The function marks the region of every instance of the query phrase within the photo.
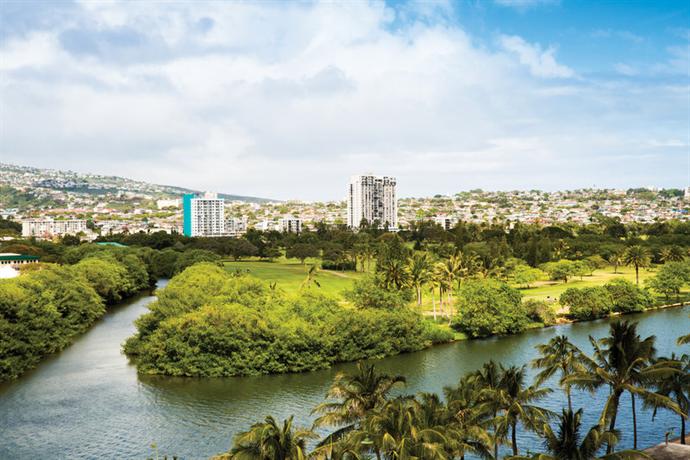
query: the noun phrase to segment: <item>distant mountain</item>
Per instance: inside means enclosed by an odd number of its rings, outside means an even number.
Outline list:
[[[199,193],[200,191],[174,186],[154,184],[121,177],[79,173],[78,172],[38,168],[0,163],[0,186],[4,185],[15,189],[28,190],[55,190],[80,194],[97,195],[111,194],[120,192],[159,197],[172,197],[181,195],[185,193]],[[255,203],[276,202],[280,201],[266,198],[219,193],[219,196],[228,200]]]

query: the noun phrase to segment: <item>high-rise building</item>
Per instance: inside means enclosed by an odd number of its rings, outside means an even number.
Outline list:
[[[86,220],[79,219],[61,220],[54,220],[50,218],[42,219],[30,219],[22,221],[22,237],[51,238],[55,236],[74,235],[81,233],[87,233],[88,231]]]
[[[203,196],[199,197],[193,194],[185,194],[182,201],[183,207],[183,232],[185,236],[196,237],[196,236],[207,237],[225,236],[224,199],[217,198],[217,194],[207,192]]]
[[[380,228],[397,229],[397,213],[396,178],[387,176],[357,175],[350,178],[347,203],[348,209],[348,227],[353,228],[358,228],[364,219],[370,224],[377,222]]]

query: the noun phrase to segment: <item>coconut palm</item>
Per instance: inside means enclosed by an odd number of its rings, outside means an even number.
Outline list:
[[[431,261],[429,255],[426,253],[415,253],[408,263],[408,269],[410,284],[415,288],[417,299],[417,305],[421,307],[422,301],[422,287],[430,280],[431,274]]]
[[[312,431],[293,427],[293,417],[286,419],[281,427],[272,416],[267,416],[264,422],[252,425],[249,431],[237,434],[233,441],[233,446],[229,453],[229,457],[234,460],[303,460],[307,458],[306,444],[309,439],[313,439],[317,437]]]
[[[492,458],[491,450],[493,441],[486,428],[492,422],[487,417],[487,413],[483,411],[479,402],[480,390],[472,383],[472,377],[468,376],[460,381],[457,387],[444,387],[444,394],[446,402],[446,437],[448,441],[447,449],[453,458],[463,459],[466,453],[470,452],[483,458]]]
[[[437,426],[425,426],[424,419],[420,416],[423,410],[419,401],[412,397],[407,396],[393,399],[380,408],[372,411],[363,422],[361,428],[351,434],[351,439],[375,454],[377,459],[415,460],[417,459],[444,460],[448,459],[445,449],[446,439],[442,432],[443,427]]]
[[[680,444],[686,444],[686,439],[685,435],[686,429],[686,423],[690,410],[690,355],[685,354],[679,357],[674,353],[668,358],[659,358],[657,362],[666,364],[678,370],[678,372],[671,374],[659,380],[655,386],[658,394],[668,397],[674,401],[682,412],[680,415],[681,426],[680,433]],[[654,407],[654,417],[658,408]]]
[[[597,341],[590,336],[590,342],[594,350],[593,358],[582,353],[581,358],[584,370],[576,372],[563,381],[591,391],[605,385],[611,389],[599,422],[603,426],[609,424],[608,430],[614,432],[621,395],[627,391],[631,396],[633,421],[634,448],[637,448],[637,430],[635,400],[636,395],[651,403],[678,411],[677,405],[669,398],[655,393],[645,387],[652,382],[676,372],[673,368],[664,363],[650,364],[655,354],[654,346],[655,336],[650,336],[643,340],[637,333],[636,324],[625,321],[618,321],[611,324],[610,335]],[[607,453],[613,452],[613,444],[608,444]]]
[[[402,289],[409,286],[410,279],[406,260],[396,259],[390,259],[376,269],[381,273],[381,279],[386,289]]]
[[[461,258],[457,255],[453,255],[439,264],[438,265],[438,275],[444,279],[444,284],[447,289],[449,316],[448,314],[449,325],[452,320],[452,290],[455,283],[460,281],[463,269],[462,268],[462,263]]]
[[[480,404],[480,409],[490,415],[490,423],[492,427],[493,435],[493,444],[494,458],[498,460],[498,449],[500,438],[498,434],[498,414],[500,407],[495,395],[500,389],[502,382],[502,368],[492,360],[486,363],[481,368],[470,375],[469,382],[481,390],[478,395],[478,401]]]
[[[614,274],[617,274],[617,269],[618,271],[619,266],[625,263],[624,256],[624,251],[617,250],[610,255],[608,259],[609,263],[614,266]]]
[[[559,384],[566,393],[568,401],[568,408],[572,411],[571,391],[570,384],[565,383],[566,378],[578,370],[582,370],[579,362],[580,350],[568,340],[567,336],[562,335],[552,338],[547,344],[541,344],[536,347],[540,354],[540,357],[532,361],[532,367],[542,369],[536,377],[535,384],[540,385],[556,374],[559,373]]]
[[[636,284],[639,285],[639,268],[649,267],[651,260],[649,251],[645,247],[638,245],[634,245],[627,248],[623,256],[623,260],[625,264],[634,266],[636,275]]]
[[[684,250],[681,247],[674,245],[662,248],[659,255],[659,259],[664,263],[673,262],[680,262],[684,261],[686,254]]]
[[[500,409],[497,428],[498,435],[506,435],[510,430],[511,444],[513,455],[518,455],[517,434],[517,425],[519,421],[527,429],[537,431],[549,415],[549,411],[533,404],[549,394],[552,390],[548,388],[540,388],[535,385],[525,386],[526,374],[525,367],[512,366],[508,368],[502,368],[502,376],[498,391],[494,391],[491,397],[497,404]]]
[[[678,345],[681,345],[690,343],[690,334],[679,337],[677,340]]]
[[[325,426],[342,427],[320,444],[327,444],[329,439],[336,439],[355,428],[368,412],[383,405],[387,400],[388,395],[394,388],[405,385],[405,378],[399,375],[393,376],[376,372],[375,365],[366,365],[360,362],[357,365],[357,372],[353,374],[338,373],[327,393],[326,397],[337,401],[320,403],[312,412],[321,415],[314,421],[314,426]]]
[[[517,456],[509,457],[510,460],[571,460],[612,459],[618,460],[648,458],[645,454],[632,450],[622,451],[600,457],[596,455],[604,444],[615,444],[618,440],[617,432],[605,431],[598,425],[592,426],[584,437],[580,436],[581,426],[582,408],[575,412],[570,409],[563,409],[563,413],[559,418],[557,433],[548,424],[544,424],[541,433],[547,453],[536,454],[529,457],[525,456],[521,457]]]

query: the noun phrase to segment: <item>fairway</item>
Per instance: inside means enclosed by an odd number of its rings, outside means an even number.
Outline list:
[[[283,259],[275,262],[251,261],[236,261],[225,262],[225,268],[230,271],[238,269],[249,274],[249,275],[270,283],[275,282],[277,286],[288,292],[297,292],[306,278],[308,270],[314,261],[308,259],[304,266],[298,262],[287,261]],[[363,274],[350,271],[343,272],[327,270],[319,270],[316,278],[321,288],[311,287],[325,294],[334,295],[339,295],[345,290],[350,288],[354,280],[358,279]]]
[[[606,268],[594,271],[592,276],[576,277],[570,278],[566,284],[561,281],[539,281],[532,283],[529,289],[519,288],[525,299],[557,299],[567,289],[572,287],[579,288],[595,286],[599,286],[613,279],[622,278],[633,283],[636,281],[634,268],[630,267],[619,267],[616,274],[611,266]],[[639,270],[640,287],[644,287],[644,281],[655,275],[655,270],[643,269]]]

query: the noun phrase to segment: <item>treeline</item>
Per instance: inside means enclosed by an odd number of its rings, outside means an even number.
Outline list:
[[[295,372],[327,368],[333,363],[388,356],[423,349],[435,342],[450,341],[452,334],[422,319],[420,314],[395,302],[388,304],[377,302],[367,304],[357,303],[351,308],[342,306],[337,299],[318,294],[307,287],[297,296],[288,295],[259,281],[237,273],[230,273],[212,264],[202,263],[192,266],[173,278],[166,287],[157,292],[158,300],[149,305],[150,311],[136,321],[137,333],[125,342],[124,351],[137,365],[139,372],[183,376],[224,376]]]
[[[442,394],[424,392],[413,395],[392,396],[393,391],[405,386],[405,376],[378,373],[373,365],[359,364],[355,373],[337,375],[326,396],[326,401],[314,408],[312,414],[316,416],[312,427],[296,427],[291,416],[281,423],[270,415],[235,436],[231,450],[214,458],[244,460],[285,459],[352,460],[376,458],[382,460],[417,459],[451,460],[464,458],[468,455],[486,459],[506,458],[516,460],[565,459],[628,459],[645,457],[638,450],[637,426],[642,422],[634,401],[643,401],[646,407],[671,412],[678,422],[682,444],[686,443],[686,422],[690,408],[690,356],[673,354],[663,357],[657,356],[654,336],[641,338],[634,323],[617,321],[611,324],[608,336],[598,339],[589,336],[595,352],[590,355],[569,341],[566,336],[556,336],[547,343],[538,345],[539,357],[530,363],[538,372],[534,381],[528,381],[526,366],[505,366],[489,361],[476,371],[461,377],[456,385],[444,387]],[[571,392],[576,390],[592,392],[600,390],[605,400],[601,407],[573,408]],[[632,429],[619,431],[616,424],[624,395],[632,398]],[[542,405],[543,398],[555,391],[563,391],[567,404],[555,412]],[[544,442],[526,451],[523,437],[528,431]],[[601,414],[593,425],[584,425],[584,410]],[[623,438],[630,440],[631,450],[616,450]],[[315,430],[327,430],[331,433],[321,438]],[[544,452],[533,452],[541,447]]]
[[[22,268],[23,274],[16,278],[0,280],[0,381],[13,379],[34,366],[46,355],[62,350],[106,312],[106,307],[150,287],[155,278],[147,269],[147,264],[136,250],[93,248],[85,246],[83,250],[66,252],[64,256],[70,260],[70,265],[44,264],[27,265]]]
[[[558,225],[478,223],[460,222],[448,230],[431,221],[414,222],[409,229],[398,231],[397,236],[417,250],[424,250],[441,257],[447,257],[459,250],[477,255],[486,271],[499,269],[511,258],[523,259],[531,268],[563,259],[578,260],[596,256],[615,263],[629,246],[639,245],[648,250],[653,263],[663,262],[665,253],[672,247],[686,248],[690,246],[690,222],[671,221],[648,224],[636,223],[623,224],[617,219],[598,215],[587,225],[564,223]],[[285,253],[289,257],[303,260],[309,257],[322,257],[324,267],[343,270],[359,268],[363,270],[380,248],[381,242],[389,233],[365,224],[356,233],[341,225],[317,223],[313,229],[298,234],[273,231],[263,232],[251,229],[241,238],[189,238],[182,235],[163,232],[109,235],[100,237],[100,241],[115,241],[130,245],[145,246],[157,249],[171,248],[180,251],[188,249],[201,249],[213,252],[221,256],[235,258],[256,257],[271,260]]]

